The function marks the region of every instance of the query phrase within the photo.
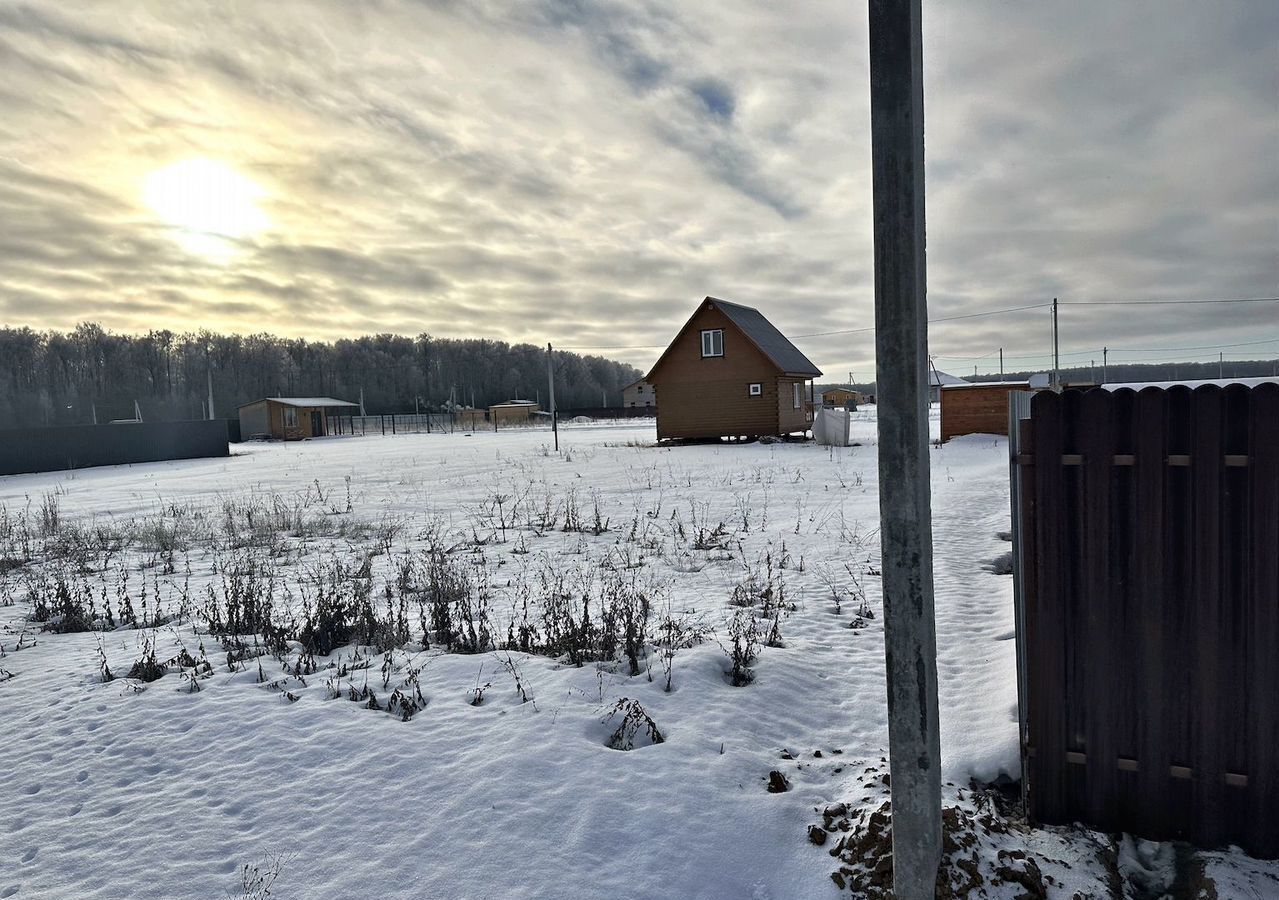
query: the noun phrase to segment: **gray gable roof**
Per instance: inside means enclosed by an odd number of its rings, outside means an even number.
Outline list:
[[[758,310],[712,297],[705,299],[725,315],[784,373],[819,376],[823,373]]]

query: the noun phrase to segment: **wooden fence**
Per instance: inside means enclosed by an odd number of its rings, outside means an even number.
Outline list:
[[[1038,393],[1012,442],[1024,786],[1031,819],[1045,823],[1082,822],[1092,827],[1158,839],[1183,839],[1207,848],[1233,843],[1260,857],[1279,857],[1279,384],[1244,386]]]

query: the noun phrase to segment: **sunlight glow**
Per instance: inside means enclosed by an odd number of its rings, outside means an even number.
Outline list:
[[[256,203],[266,194],[258,184],[221,162],[203,158],[182,160],[152,173],[145,180],[143,194],[146,204],[176,230],[175,238],[189,251],[217,259],[225,259],[235,250],[237,240],[249,237],[267,227],[269,220]]]

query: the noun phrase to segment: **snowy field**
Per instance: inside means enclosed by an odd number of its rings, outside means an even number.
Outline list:
[[[547,431],[352,437],[238,446],[230,458],[0,478],[0,897],[150,898],[266,896],[286,898],[794,898],[881,895],[883,841],[872,814],[885,802],[886,726],[873,417],[857,414],[853,448],[776,444],[655,447],[652,422],[564,427],[558,455]],[[1014,641],[1008,554],[1007,447],[1002,439],[969,436],[932,451],[936,598],[946,803],[960,824],[952,854],[977,859],[980,881],[952,884],[953,896],[1113,897],[1118,875],[1168,870],[1164,849],[1077,831],[1010,829],[988,793],[968,785],[1018,775]],[[1225,853],[1205,857],[1226,896],[1279,897],[1274,867]]]

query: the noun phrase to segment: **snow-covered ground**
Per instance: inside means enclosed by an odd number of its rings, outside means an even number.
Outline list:
[[[652,422],[564,426],[558,455],[547,431],[328,438],[300,443],[239,445],[233,457],[0,478],[0,772],[0,898],[240,897],[245,864],[278,873],[273,897],[790,898],[836,896],[839,825],[882,804],[886,730],[873,413],[857,413],[853,448],[774,444],[656,447]],[[1009,551],[1006,442],[977,435],[932,450],[939,675],[947,803],[978,819],[982,800],[967,785],[1019,774],[1011,581],[998,562]],[[584,663],[504,649],[446,653],[435,633],[428,650],[412,604],[408,640],[385,652],[347,645],[311,658],[296,641],[274,656],[233,660],[203,617],[207,602],[256,591],[273,597],[277,617],[301,617],[327,588],[365,592],[379,609],[416,596],[430,565],[450,566],[488,606],[485,620],[499,645],[519,625],[526,600],[536,623],[548,600],[563,595],[569,609],[589,595],[597,628],[606,596],[643,597],[649,609],[634,676],[625,657]],[[1039,852],[1049,896],[1107,896],[1112,877],[1088,833],[1020,832],[976,847],[988,875],[1002,846]],[[177,617],[158,626],[56,635],[30,623],[33,598],[56,595],[60,575],[65,595],[91,597],[96,615],[129,605]],[[623,699],[638,701],[665,741],[636,740],[628,753],[607,746],[622,717],[605,718]],[[1255,897],[1275,896],[1274,867],[1225,854],[1212,862]],[[147,685],[126,676],[149,640],[162,663],[184,649],[213,672],[186,665]],[[733,626],[760,629],[751,683],[735,687],[729,674]],[[973,896],[1021,897],[1022,885],[994,880]],[[407,720],[384,709],[397,688],[418,710]],[[825,820],[832,837],[817,847],[808,830]],[[766,789],[777,771],[790,790]]]

